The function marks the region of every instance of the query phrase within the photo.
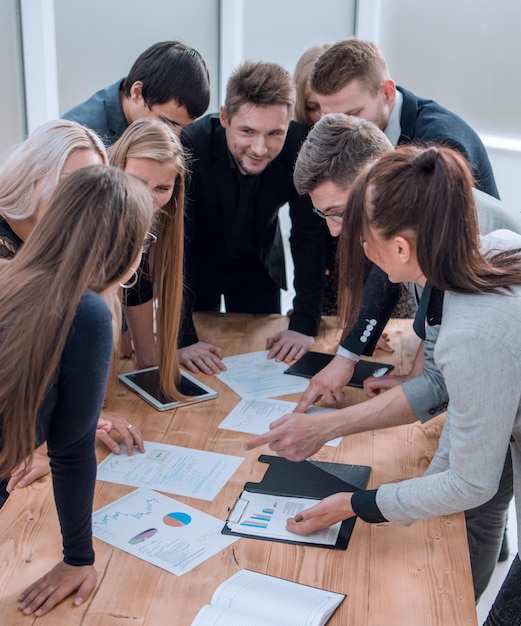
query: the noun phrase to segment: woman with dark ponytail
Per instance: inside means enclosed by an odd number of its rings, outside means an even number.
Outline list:
[[[504,229],[480,237],[472,190],[473,180],[464,157],[448,148],[405,146],[383,156],[359,175],[350,194],[341,237],[341,284],[346,285],[343,307],[347,325],[356,318],[362,291],[363,264],[366,257],[383,269],[393,282],[413,282],[421,295],[415,326],[419,331],[432,321],[428,314],[437,295],[442,294],[443,304],[434,323],[441,324],[435,350],[425,368],[445,385],[449,400],[446,419],[437,452],[424,476],[362,492],[336,494],[287,521],[289,530],[303,535],[356,515],[370,523],[389,521],[408,526],[416,520],[472,509],[490,500],[497,492],[507,452],[511,447],[518,522],[518,536],[521,540],[521,236]],[[521,563],[517,555],[487,619],[487,626],[521,624]],[[398,405],[414,420],[410,399],[421,396],[434,407],[437,390],[427,374],[409,381],[406,392],[402,385],[387,392],[394,411]],[[341,409],[334,420],[348,419],[348,411]],[[380,396],[364,403],[376,410]]]

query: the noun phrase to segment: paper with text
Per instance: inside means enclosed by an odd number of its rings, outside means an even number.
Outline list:
[[[233,543],[235,538],[221,535],[222,521],[157,492],[145,489],[138,489],[93,513],[93,536],[141,559],[179,576],[187,572]]]
[[[285,375],[284,372],[288,367],[286,363],[267,358],[268,351],[260,351],[223,358],[223,361],[227,368],[226,372],[221,372],[216,376],[230,387],[239,395],[244,398],[275,397],[288,394],[304,392],[308,385],[308,381],[304,378]]]
[[[298,403],[272,399],[261,399],[242,399],[233,409],[219,426],[221,428],[259,435],[269,431],[271,423],[286,414],[292,413]],[[307,414],[317,414],[329,412],[333,410],[328,408],[322,407],[312,406],[307,410]],[[325,445],[337,447],[343,438],[339,437],[326,443]]]
[[[193,626],[323,626],[345,597],[345,595],[316,588],[271,576],[243,569],[222,583],[212,596],[211,604],[203,607],[192,624]]]
[[[228,517],[226,524],[231,531],[260,537],[301,542],[313,544],[335,545],[341,526],[341,521],[331,527],[316,531],[308,535],[298,535],[286,530],[287,519],[296,515],[303,510],[317,504],[320,500],[298,497],[291,497],[251,492],[244,490],[235,504]]]
[[[137,487],[146,487],[169,493],[202,499],[210,501],[214,499],[242,462],[244,458],[229,455],[145,441],[145,453],[140,453],[135,449],[132,455],[111,453],[98,466],[97,479]]]

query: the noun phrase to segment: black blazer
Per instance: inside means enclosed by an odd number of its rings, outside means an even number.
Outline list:
[[[286,288],[284,252],[278,217],[278,210],[288,202],[292,226],[290,243],[294,264],[295,296],[293,312],[290,318],[289,328],[312,336],[317,334],[320,318],[322,297],[325,283],[325,268],[327,243],[325,222],[313,212],[309,196],[299,196],[293,184],[293,169],[298,151],[307,134],[306,126],[291,122],[284,145],[280,153],[262,173],[256,205],[256,244],[263,267],[280,288]],[[187,287],[194,292],[209,286],[216,279],[220,263],[225,254],[226,234],[233,230],[235,209],[238,198],[238,180],[226,142],[225,129],[221,126],[218,114],[209,114],[183,130],[181,139],[187,153],[189,171],[185,206],[186,220],[186,257],[185,270]],[[186,330],[190,325],[185,324],[185,336],[180,345],[191,345],[197,337]],[[187,311],[185,317],[191,316],[191,311]]]

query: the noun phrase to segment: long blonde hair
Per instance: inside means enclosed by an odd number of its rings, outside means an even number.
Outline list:
[[[146,188],[138,179],[108,166],[99,165],[83,168],[73,173],[60,185],[47,210],[31,234],[30,240],[23,246],[14,259],[0,263],[0,281],[2,285],[2,297],[0,302],[0,413],[2,420],[2,446],[0,452],[0,475],[8,475],[13,468],[30,454],[35,447],[37,415],[45,396],[55,377],[66,341],[80,300],[88,289],[100,293],[116,283],[126,274],[139,253],[153,216],[153,204]]]
[[[180,381],[180,372],[177,348],[182,309],[183,287],[185,162],[181,142],[170,126],[159,120],[147,117],[135,121],[128,127],[120,138],[109,150],[109,157],[112,165],[124,169],[128,158],[151,159],[160,163],[171,162],[175,165],[177,172],[171,199],[156,215],[153,228],[158,239],[150,253],[151,269],[154,294],[158,302],[156,315],[157,335],[161,384],[166,395],[175,399],[183,398],[177,388]]]
[[[8,220],[22,220],[32,218],[41,202],[48,203],[58,185],[65,162],[72,152],[79,150],[92,150],[98,154],[103,164],[107,164],[107,154],[99,137],[91,130],[73,121],[60,119],[48,122],[35,129],[27,139],[14,150],[0,168],[0,215]],[[35,184],[39,180],[40,184],[37,195],[35,191]]]

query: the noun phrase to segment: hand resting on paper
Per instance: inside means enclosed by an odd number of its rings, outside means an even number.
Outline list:
[[[286,529],[291,532],[302,535],[307,535],[315,531],[329,527],[339,522],[354,516],[355,514],[351,506],[352,492],[340,492],[325,498],[320,502],[312,507],[304,510],[294,517],[287,520]]]

